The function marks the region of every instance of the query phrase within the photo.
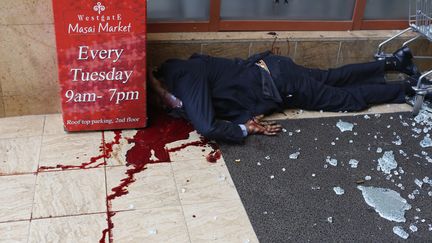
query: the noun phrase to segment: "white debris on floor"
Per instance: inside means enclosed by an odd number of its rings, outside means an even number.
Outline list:
[[[357,168],[359,163],[359,161],[354,159],[351,159],[349,162],[349,163],[352,169],[353,168]]]
[[[338,165],[338,161],[335,159],[333,159],[329,156],[327,156],[326,162],[331,165],[333,166],[337,166]]]
[[[342,195],[346,192],[345,191],[343,188],[339,187],[334,187],[333,189],[337,196],[338,195]]]
[[[289,156],[290,159],[294,159],[295,160],[296,158],[297,160],[300,154],[300,152],[295,152],[297,153],[294,153],[290,155]]]
[[[391,172],[391,170],[396,169],[398,164],[397,163],[394,157],[393,151],[385,151],[383,157],[378,159],[378,165],[377,169],[382,171],[382,172],[386,174],[390,174]]]
[[[393,232],[400,237],[404,239],[406,239],[410,236],[409,235],[401,226],[394,226],[393,228]]]
[[[373,207],[378,214],[382,217],[388,220],[396,222],[406,222],[405,215],[405,211],[411,209],[411,205],[407,203],[405,199],[401,197],[399,193],[390,189],[384,188],[370,187],[358,186],[357,188],[362,191],[363,198],[369,206]]]
[[[339,121],[336,125],[340,130],[342,132],[348,131],[352,131],[354,127],[354,124],[347,122],[345,122],[341,120],[339,120]]]

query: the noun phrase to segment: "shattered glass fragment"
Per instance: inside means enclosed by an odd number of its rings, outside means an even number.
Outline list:
[[[410,236],[409,235],[401,226],[394,226],[393,228],[393,232],[400,237],[404,239],[406,239]]]
[[[284,128],[283,127],[282,132],[286,133],[288,131]]]
[[[266,161],[267,160],[270,160],[270,156],[265,156]]]
[[[326,160],[327,163],[333,166],[337,166],[338,165],[338,161],[336,159],[332,159],[328,157]]]
[[[298,159],[298,158],[300,154],[300,152],[295,152],[297,153],[294,153],[290,155],[289,156],[290,159]]]
[[[373,178],[370,176],[365,176],[365,180],[368,181],[369,181]]]
[[[388,125],[387,128],[391,128],[391,125]]]
[[[365,119],[367,120],[371,118],[370,117],[369,115],[365,115],[364,118]]]
[[[430,185],[431,187],[432,185],[432,179],[428,179],[430,178],[426,176],[426,177],[423,178],[423,182]]]
[[[340,130],[342,132],[348,131],[352,131],[354,126],[352,123],[341,121],[343,120],[339,120],[339,121],[336,125]]]
[[[381,114],[375,114],[375,116],[374,114],[375,118],[380,118],[381,116]]]
[[[331,142],[331,145],[334,146],[335,146],[335,142]]]
[[[352,144],[353,142],[353,140],[349,140],[349,143]]]
[[[339,195],[343,195],[345,192],[343,188],[339,187],[334,187],[333,189],[336,194]]]
[[[274,179],[275,177],[276,176],[272,175],[271,174],[270,179]]]
[[[430,137],[426,136],[425,136],[423,140],[420,142],[420,146],[424,148],[431,147],[432,147],[432,139]]]
[[[415,181],[414,181],[416,185],[420,188],[423,186],[423,181],[419,180],[420,179],[415,179]]]
[[[258,164],[256,165],[261,166],[261,163],[259,162],[256,163]]]
[[[333,217],[328,217],[327,220],[329,223],[333,223]]]
[[[282,168],[282,171],[285,172],[286,170],[286,168]]]
[[[405,211],[411,209],[411,205],[407,203],[405,199],[401,197],[399,193],[390,189],[382,188],[371,187],[357,186],[358,189],[362,191],[362,194],[366,203],[370,206],[374,208],[377,213],[382,217],[388,220],[398,222],[405,222],[406,220],[404,216],[405,215]]]
[[[299,129],[294,132],[299,133],[302,131]]]
[[[396,138],[397,140],[391,142],[394,144],[399,146],[402,145],[402,141],[400,137],[398,135]]]
[[[355,160],[356,159],[351,159],[349,162],[349,163],[352,169],[353,168],[357,168],[358,166],[359,161]]]
[[[386,174],[390,174],[391,172],[391,170],[396,169],[398,164],[394,158],[394,156],[393,151],[385,151],[383,157],[378,159],[378,168],[383,172]]]

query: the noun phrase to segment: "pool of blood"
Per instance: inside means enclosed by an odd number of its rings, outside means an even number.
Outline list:
[[[189,139],[189,135],[194,129],[192,124],[183,119],[174,118],[161,111],[152,113],[149,127],[138,130],[135,136],[127,139],[129,144],[135,144],[126,154],[127,169],[125,173],[125,178],[123,178],[118,186],[112,188],[106,199],[107,228],[103,230],[100,242],[105,242],[108,235],[108,241],[113,242],[112,230],[114,226],[112,218],[116,214],[111,210],[113,200],[128,193],[127,187],[135,181],[135,174],[139,173],[147,169],[147,164],[167,163],[172,162],[168,153],[179,151],[188,147],[193,146],[203,147],[202,151],[205,152],[205,147],[211,147],[212,151],[206,156],[207,161],[211,163],[216,163],[221,157],[221,153],[217,144],[201,137],[199,141],[194,141],[185,143],[167,150],[166,145],[177,141]],[[78,165],[67,165],[59,164],[55,166],[40,166],[37,172],[49,171],[59,169],[63,170],[78,169],[87,169],[96,168],[107,165],[106,160],[111,158],[115,145],[119,145],[122,138],[122,132],[119,130],[114,131],[115,136],[112,142],[105,142],[105,132],[102,133],[102,140],[100,148],[101,154],[93,157],[88,161]]]

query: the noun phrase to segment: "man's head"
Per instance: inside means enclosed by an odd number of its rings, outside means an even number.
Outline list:
[[[182,102],[168,91],[163,81],[163,77],[157,69],[149,68],[148,71],[148,83],[150,87],[149,93],[148,91],[149,102],[158,107],[161,107],[165,109],[169,109],[178,108],[182,107]]]

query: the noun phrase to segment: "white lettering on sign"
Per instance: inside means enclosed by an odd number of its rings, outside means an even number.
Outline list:
[[[73,74],[73,80],[71,80],[75,82],[78,81],[106,81],[104,80],[111,81],[121,81],[121,83],[126,84],[129,80],[131,77],[133,73],[133,71],[121,70],[117,70],[114,66],[110,71],[106,72],[105,71],[99,72],[93,72],[83,71],[83,69],[79,68],[72,68],[71,71]]]
[[[112,63],[116,63],[121,57],[124,51],[124,49],[112,49],[104,50],[106,49],[98,50],[93,50],[88,47],[90,46],[79,46],[78,60],[88,60],[89,58],[92,60],[100,59],[101,60],[110,59],[114,59]]]

